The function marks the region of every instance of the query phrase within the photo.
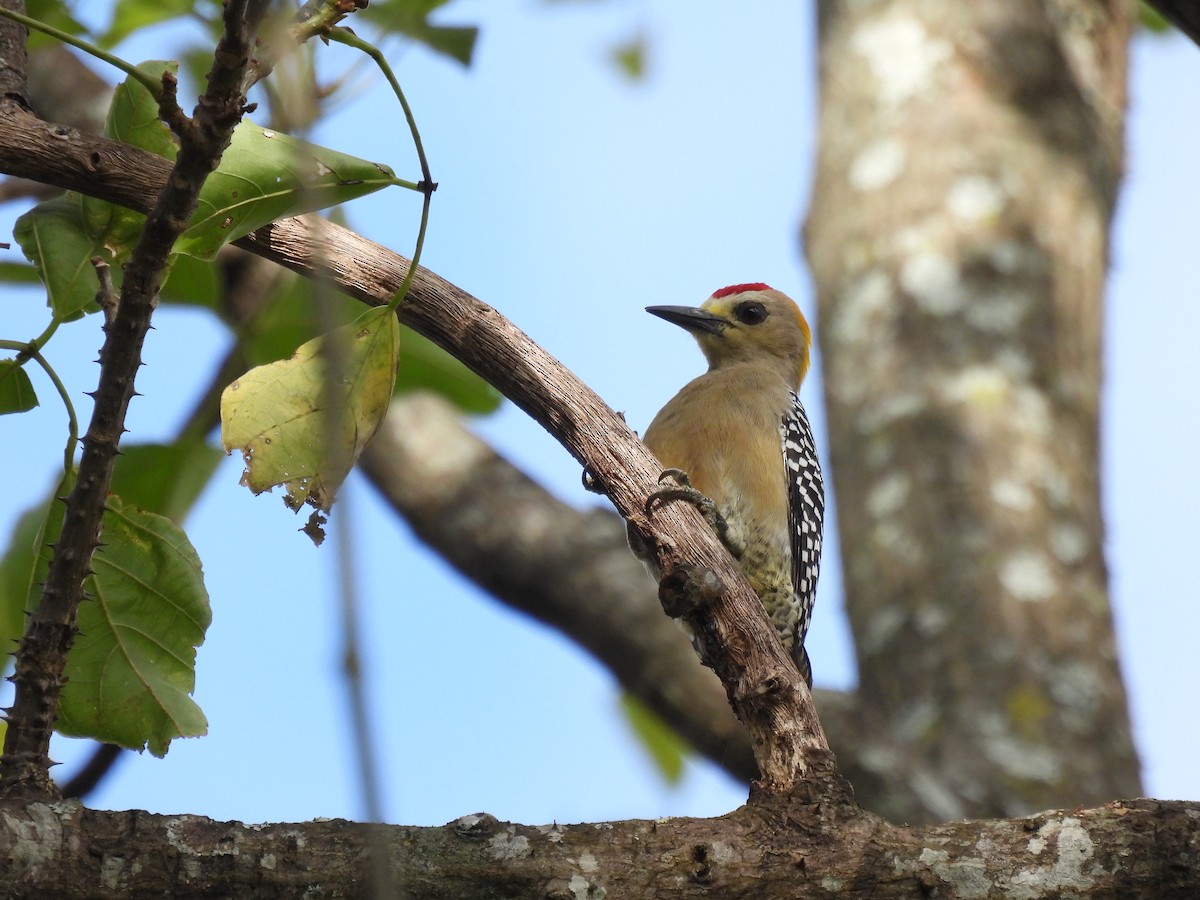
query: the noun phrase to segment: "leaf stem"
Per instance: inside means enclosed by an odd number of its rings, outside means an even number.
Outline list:
[[[401,285],[387,305],[389,311],[394,312],[403,301],[407,295],[417,270],[422,251],[427,228],[432,194],[426,190],[423,195],[421,218],[416,242],[412,259]]]
[[[433,182],[428,162],[413,112],[399,83],[381,51],[346,28],[333,28],[327,33],[329,39],[354,48],[368,55],[380,69],[389,83],[402,108],[412,136],[422,174],[422,180],[416,187],[423,195],[421,219],[411,264],[399,288],[388,304],[389,311],[394,311],[407,295],[421,256],[428,224],[432,193],[436,190],[437,184]]]
[[[27,360],[32,359],[39,365],[53,384],[63,403],[68,417],[68,439],[64,453],[64,470],[69,472],[74,464],[74,452],[78,437],[78,419],[68,391],[52,366],[42,355],[39,350],[44,338],[56,328],[56,322],[43,336],[28,343],[5,340],[0,340],[0,349],[17,351],[17,365],[22,365]]]
[[[422,191],[430,193],[437,188],[433,180],[413,112],[398,81],[380,50],[356,35],[348,29],[339,27],[330,30],[326,36],[331,40],[352,47],[368,55],[380,69],[392,88],[404,112],[408,126],[412,135],[422,174]]]
[[[133,65],[105,51],[100,48],[62,30],[17,12],[0,7],[0,16],[40,32],[79,49],[121,70],[147,88],[155,99],[159,99],[162,91],[161,83],[151,76],[139,70]]]

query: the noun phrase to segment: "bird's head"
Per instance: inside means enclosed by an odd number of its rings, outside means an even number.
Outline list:
[[[786,295],[762,283],[732,285],[718,290],[698,307],[670,306],[650,306],[647,311],[689,331],[698,342],[712,370],[731,364],[746,362],[774,363],[778,365],[794,391],[798,387],[810,366],[811,330],[797,304]]]

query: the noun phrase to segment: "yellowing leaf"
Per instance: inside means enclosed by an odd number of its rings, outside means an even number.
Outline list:
[[[288,491],[284,502],[295,511],[306,503],[328,512],[340,485],[383,420],[396,377],[400,330],[395,314],[378,307],[351,323],[303,344],[291,358],[255,368],[224,389],[221,402],[222,441],[227,453],[239,448],[247,465],[241,482],[257,494],[281,484]],[[340,377],[334,383],[327,377],[331,352],[339,362]]]

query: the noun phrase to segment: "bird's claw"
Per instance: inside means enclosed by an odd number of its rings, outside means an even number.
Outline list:
[[[663,469],[658,478],[658,483],[661,484],[668,479],[673,479],[679,485],[686,487],[691,487],[690,479],[687,473],[682,469],[671,467]]]
[[[675,468],[665,468],[658,478],[660,484],[671,478],[677,483],[652,492],[646,500],[645,511],[649,515],[655,505],[680,500],[688,502],[700,512],[724,544],[729,547],[728,535],[729,527],[727,522],[718,510],[713,500],[691,485],[688,475],[682,470]]]
[[[588,492],[600,494],[604,494],[605,491],[591,471],[587,467],[583,467],[581,479],[583,488]]]

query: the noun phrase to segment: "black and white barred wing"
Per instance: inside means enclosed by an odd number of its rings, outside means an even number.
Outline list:
[[[821,561],[825,497],[823,477],[808,417],[800,399],[792,394],[792,402],[781,423],[781,431],[789,500],[789,523],[792,559],[792,580],[795,601],[798,607],[794,654],[803,671],[807,666],[807,657],[803,650],[803,642],[809,626]],[[810,682],[809,672],[804,672]]]

